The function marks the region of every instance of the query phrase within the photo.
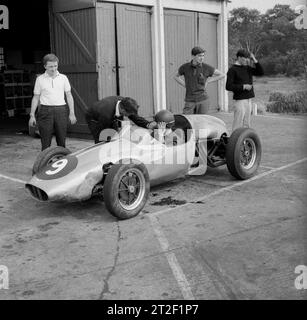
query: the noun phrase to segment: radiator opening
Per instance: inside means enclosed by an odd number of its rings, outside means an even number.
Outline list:
[[[34,186],[30,184],[26,184],[26,187],[30,192],[33,197],[41,201],[47,201],[48,199],[48,195],[42,190],[41,189]]]

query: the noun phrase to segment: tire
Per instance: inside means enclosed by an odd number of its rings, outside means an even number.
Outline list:
[[[57,147],[49,147],[42,151],[37,157],[33,166],[32,171],[32,175],[34,175],[38,172],[44,167],[48,164],[54,162],[67,155],[71,153],[72,152],[68,149],[60,146],[55,146]]]
[[[150,188],[149,176],[146,167],[142,164],[115,164],[110,169],[106,177],[104,185],[104,199],[106,207],[111,214],[121,220],[128,219],[136,216],[143,208],[147,201]],[[134,187],[139,186],[138,190]],[[118,191],[120,187],[122,191]],[[133,201],[129,204],[132,199]]]
[[[226,163],[229,171],[234,177],[238,179],[243,180],[247,179],[253,176],[256,172],[259,166],[261,160],[261,156],[262,150],[260,139],[256,132],[250,128],[237,128],[231,135],[227,144],[226,149]]]

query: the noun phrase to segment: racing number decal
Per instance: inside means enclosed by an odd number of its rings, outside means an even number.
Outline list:
[[[51,171],[53,170],[47,170],[46,173],[48,175],[53,175],[59,172],[60,171],[67,165],[68,161],[67,159],[61,159],[51,164],[52,168],[55,168],[55,170]]]
[[[51,180],[61,178],[67,175],[73,171],[77,166],[78,162],[78,160],[76,156],[69,155],[65,157],[56,161],[55,162],[48,165],[35,175],[40,179],[45,180]]]

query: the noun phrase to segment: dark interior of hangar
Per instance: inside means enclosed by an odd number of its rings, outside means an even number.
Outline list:
[[[30,110],[34,82],[37,74],[44,72],[42,64],[42,57],[50,51],[49,19],[48,8],[48,0],[31,1],[7,0],[1,0],[1,6],[5,6],[8,10],[8,30],[5,26],[3,19],[7,18],[1,8],[0,29],[0,130],[21,130],[27,128],[28,115]]]

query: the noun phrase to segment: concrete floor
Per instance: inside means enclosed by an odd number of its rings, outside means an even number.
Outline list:
[[[296,265],[307,265],[306,209],[307,155],[306,117],[284,116],[254,116],[253,125],[261,137],[263,148],[262,162],[257,177],[241,183],[232,178],[225,167],[210,169],[205,176],[182,178],[151,190],[149,201],[137,218],[119,222],[107,212],[103,203],[98,197],[82,203],[64,204],[39,203],[33,200],[24,188],[23,181],[30,179],[32,166],[40,147],[40,141],[21,134],[0,132],[0,264],[9,267],[9,289],[0,289],[0,299],[197,299],[307,299],[306,290],[297,290],[293,284],[297,276],[294,272]],[[74,151],[89,145],[91,141],[72,139],[68,140],[68,147]],[[229,129],[233,120],[230,114],[220,113],[216,115],[225,121]]]

